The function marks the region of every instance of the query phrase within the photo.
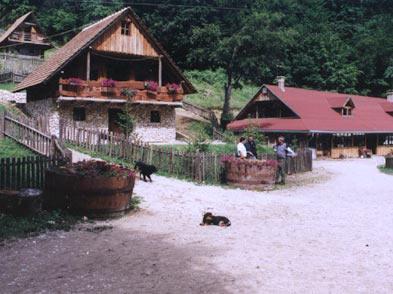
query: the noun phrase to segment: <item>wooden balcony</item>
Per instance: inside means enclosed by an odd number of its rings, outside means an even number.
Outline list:
[[[31,43],[43,45],[50,45],[50,44],[47,39],[38,34],[34,33],[22,32],[13,32],[9,38],[10,41],[27,43]]]
[[[81,80],[76,83],[70,79],[59,79],[59,95],[63,97],[78,97],[78,101],[85,97],[87,102],[90,98],[94,98],[96,101],[101,99],[107,101],[120,99],[126,101],[129,99],[124,93],[124,89],[135,90],[136,94],[131,98],[131,102],[137,103],[142,102],[156,101],[163,102],[182,102],[184,95],[184,93],[181,87],[176,93],[169,93],[167,87],[158,87],[157,91],[153,91],[145,89],[145,82],[141,81],[115,81],[115,87],[107,87],[103,86],[102,80],[94,81],[87,81]]]

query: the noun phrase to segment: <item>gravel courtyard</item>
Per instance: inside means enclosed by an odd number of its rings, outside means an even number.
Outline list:
[[[105,227],[93,229],[83,225],[71,232],[57,232],[9,243],[0,248],[0,281],[2,293],[356,293],[393,293],[393,177],[379,172],[376,166],[382,163],[382,157],[369,160],[315,161],[315,173],[323,175],[323,180],[269,192],[254,192],[211,186],[202,186],[187,182],[156,176],[152,184],[139,181],[134,192],[143,199],[140,211],[114,221],[97,224]],[[203,212],[208,211],[229,217],[233,225],[228,228],[199,226]]]

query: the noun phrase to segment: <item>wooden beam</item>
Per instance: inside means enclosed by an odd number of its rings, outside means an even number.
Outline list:
[[[90,81],[90,61],[91,57],[90,50],[87,51],[87,56],[86,71],[86,80],[89,81]]]
[[[159,56],[158,61],[159,68],[158,71],[158,83],[159,87],[162,87],[162,56]]]

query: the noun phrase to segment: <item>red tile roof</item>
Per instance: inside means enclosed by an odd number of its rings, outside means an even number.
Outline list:
[[[286,87],[284,92],[276,86],[268,85],[265,87],[276,97],[297,114],[299,118],[282,118],[252,119],[253,123],[260,127],[265,131],[269,132],[278,131],[300,131],[337,133],[344,132],[393,133],[393,116],[387,112],[393,111],[393,103],[381,98],[344,94],[311,90],[307,90],[298,88]],[[350,97],[355,107],[352,111],[352,116],[348,117],[344,117],[332,109],[332,103],[334,106],[343,105]],[[241,130],[247,127],[250,121],[248,118],[241,120],[236,120],[227,126],[232,130]],[[249,103],[241,112],[242,114],[247,113],[247,108],[253,103]],[[258,96],[261,90],[254,98]]]
[[[25,89],[45,82],[51,78],[62,69],[62,68],[76,57],[106,31],[122,16],[129,12],[133,16],[136,22],[142,29],[146,35],[151,41],[154,46],[157,47],[164,57],[164,61],[168,61],[169,66],[171,66],[175,73],[184,80],[187,93],[195,93],[196,91],[190,81],[182,74],[180,70],[175,64],[168,54],[159,43],[149,32],[131,8],[127,7],[119,11],[108,16],[84,29],[66,44],[55,52],[52,56],[28,76],[15,88],[14,92],[20,91]]]

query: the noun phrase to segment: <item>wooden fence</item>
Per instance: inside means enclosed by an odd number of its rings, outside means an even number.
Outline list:
[[[29,74],[33,71],[40,65],[44,62],[44,59],[42,58],[32,56],[20,55],[5,53],[0,53],[0,67],[1,69],[0,73],[12,73],[18,76],[25,76]]]
[[[46,134],[46,135],[50,136],[49,117],[50,116],[45,116],[43,115],[33,118],[28,117],[24,115],[16,114],[9,111],[4,111],[4,115],[26,125],[39,131]]]
[[[218,129],[219,125],[218,120],[215,114],[212,110],[206,109],[202,107],[198,106],[186,101],[183,101],[183,108],[187,111],[191,112],[211,122],[213,127],[216,129]]]
[[[0,158],[0,189],[10,189],[17,190],[23,188],[38,188],[42,189],[44,187],[45,179],[45,170],[49,167],[56,166],[60,163],[60,159],[54,158],[50,158],[39,156],[33,157],[11,158]]]
[[[9,116],[5,115],[3,121],[4,119],[4,135],[12,139],[30,149],[41,155],[48,156],[53,155],[53,147],[52,138],[48,135],[25,124]],[[1,117],[0,122],[1,124]]]
[[[70,143],[95,153],[99,156],[107,156],[118,159],[130,164],[140,160],[148,164],[154,164],[161,172],[180,177],[191,179],[200,182],[206,182],[217,183],[221,182],[222,172],[221,155],[209,153],[189,153],[177,151],[170,147],[165,147],[139,143],[125,138],[121,135],[100,131],[89,130],[63,126],[60,132],[60,140],[66,143]],[[311,151],[299,151],[297,157],[288,159],[287,170],[288,173],[295,173],[309,171],[312,169],[312,162]],[[264,154],[259,158],[264,159],[275,159],[275,154]]]
[[[28,75],[26,74],[19,74],[11,72],[0,73],[0,83],[19,83]]]
[[[158,146],[150,145],[124,138],[124,136],[104,131],[98,131],[82,129],[76,129],[72,127],[62,127],[60,134],[60,140],[65,143],[69,143],[99,154],[124,161],[124,163],[132,164],[136,161],[140,160],[148,164],[154,164],[160,172],[179,177],[183,177],[200,182],[220,182],[221,170],[220,156],[216,154],[196,153],[188,153],[176,151],[171,148],[165,148]]]

